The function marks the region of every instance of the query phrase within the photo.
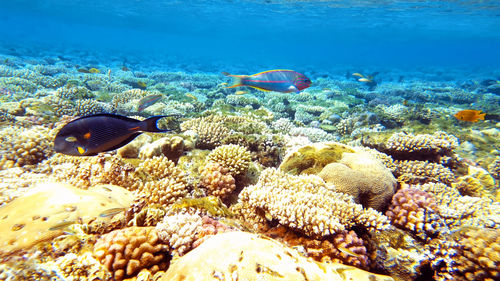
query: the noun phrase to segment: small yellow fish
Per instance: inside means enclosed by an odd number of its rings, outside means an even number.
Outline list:
[[[247,91],[237,91],[236,90],[235,95],[242,95],[248,93]]]
[[[116,208],[112,208],[104,211],[98,216],[103,217],[110,217],[122,212],[126,210],[126,208],[122,207],[118,207]]]
[[[89,73],[91,73],[95,74],[100,73],[100,70],[96,68],[91,68],[87,71],[89,71]]]
[[[227,86],[229,84],[225,82],[224,82],[219,85],[223,86]]]
[[[186,93],[186,95],[185,93],[186,97],[192,98],[194,100],[198,100],[198,98],[190,93]]]
[[[352,76],[354,76],[361,77],[361,78],[365,77],[365,76],[359,73],[353,73]]]
[[[338,250],[345,254],[356,257],[360,258],[361,256],[346,248],[341,246],[342,247],[337,247]]]
[[[147,85],[145,82],[139,81],[136,83],[138,85],[140,89],[146,89]]]
[[[60,230],[65,228],[71,225],[76,223],[77,222],[73,220],[71,221],[63,221],[49,228],[49,232],[50,231]]]
[[[455,117],[460,120],[470,122],[476,122],[479,120],[484,120],[486,113],[481,113],[481,110],[463,110],[453,115]]]
[[[372,80],[365,78],[359,78],[358,81],[361,82],[372,82]]]

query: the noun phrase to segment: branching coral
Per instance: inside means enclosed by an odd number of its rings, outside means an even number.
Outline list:
[[[392,197],[392,202],[386,214],[396,226],[409,230],[414,233],[423,240],[434,237],[445,228],[444,223],[436,212],[437,206],[432,196],[424,191],[414,188],[402,188]]]
[[[207,161],[217,163],[225,169],[227,169],[230,174],[234,176],[244,174],[247,170],[251,161],[251,156],[249,152],[245,147],[238,145],[231,144],[229,145],[223,145],[218,147],[211,152],[207,157]]]
[[[96,242],[93,252],[97,258],[113,275],[115,280],[122,280],[126,278],[135,276],[141,269],[147,269],[153,273],[167,268],[170,260],[169,246],[161,241],[158,237],[157,230],[153,227],[130,227],[124,229],[116,230],[104,235]]]
[[[4,169],[14,167],[19,167],[27,165],[34,165],[44,160],[54,153],[52,147],[53,131],[43,126],[36,126],[28,130],[18,127],[7,127],[1,130],[0,131],[0,169]]]
[[[215,196],[223,198],[230,194],[230,193],[236,189],[235,180],[233,176],[229,173],[229,169],[225,168],[221,165],[217,163],[209,162],[202,168],[200,175],[200,184],[206,188],[207,188],[209,194]]]
[[[360,205],[355,203],[351,196],[329,190],[321,178],[313,175],[305,176],[293,176],[272,168],[268,168],[261,173],[258,184],[245,187],[239,196],[240,202],[245,203],[254,208],[247,211],[251,213],[256,212],[267,214],[272,219],[276,219],[279,223],[301,231],[310,236],[319,237],[339,232],[356,225],[360,225],[370,229],[386,229],[389,225],[387,217],[372,209],[365,209]]]

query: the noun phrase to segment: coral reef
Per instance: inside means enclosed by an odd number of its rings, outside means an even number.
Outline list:
[[[126,278],[132,277],[139,273],[142,269],[147,269],[153,274],[168,267],[170,259],[169,246],[163,243],[158,237],[158,233],[154,227],[131,227],[123,229],[116,230],[104,235],[99,238],[94,246],[93,255],[113,274],[114,280],[123,280]]]
[[[200,173],[200,184],[207,189],[209,194],[215,196],[223,198],[227,196],[236,189],[235,179],[230,173],[229,169],[224,167],[220,164],[211,162],[208,162],[202,169]]]
[[[390,226],[387,217],[372,209],[365,209],[360,205],[355,203],[350,195],[335,192],[328,188],[322,179],[313,175],[292,176],[273,168],[268,168],[261,173],[257,184],[245,187],[239,196],[239,201],[250,206],[252,208],[242,210],[244,217],[247,212],[259,214],[263,213],[266,219],[277,220],[280,224],[299,230],[305,234],[314,237],[319,237],[340,232],[350,227],[357,225],[374,230],[386,229]]]
[[[218,234],[210,238],[195,249],[172,264],[160,281],[195,280],[231,280],[242,278],[253,280],[326,280],[336,281],[349,280],[364,280],[368,281],[383,280],[388,281],[393,279],[389,277],[370,273],[354,267],[332,263],[320,263],[312,262],[301,255],[295,250],[270,239],[263,238],[251,233],[237,231],[226,233]]]
[[[228,170],[228,173],[234,176],[246,173],[247,170],[251,161],[251,156],[249,152],[245,147],[238,145],[232,144],[227,145],[223,145],[216,148],[207,156],[207,162],[213,162],[218,164],[223,168]]]
[[[413,184],[419,183],[438,182],[442,182],[446,184],[451,184],[455,179],[453,172],[448,168],[440,164],[430,162],[426,161],[412,160],[397,160],[393,162],[396,167],[395,171],[398,181]]]

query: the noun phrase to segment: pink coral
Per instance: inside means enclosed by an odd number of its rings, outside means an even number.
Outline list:
[[[386,214],[391,220],[394,225],[411,231],[419,237],[425,239],[429,236],[435,235],[442,226],[442,221],[435,211],[437,207],[436,203],[432,196],[426,192],[415,188],[402,188],[392,197],[392,202]]]
[[[209,162],[202,168],[201,173],[200,184],[208,189],[209,194],[212,195],[223,198],[230,194],[236,188],[235,181],[234,177],[230,174],[229,175],[229,170],[221,166],[219,163]]]

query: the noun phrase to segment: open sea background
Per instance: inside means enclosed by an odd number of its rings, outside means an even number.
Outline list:
[[[166,70],[184,66],[186,71],[220,71],[222,66],[241,70],[248,73],[271,68],[290,68],[305,71],[328,71],[349,67],[374,67],[412,69],[427,67],[464,68],[474,72],[480,69],[497,69],[500,64],[500,4],[496,1],[249,1],[157,1],[55,0],[13,0],[0,2],[0,52],[5,54],[36,55],[48,55],[52,53],[63,56],[85,58],[92,54],[103,63],[111,61],[135,63],[143,67],[154,67]]]

